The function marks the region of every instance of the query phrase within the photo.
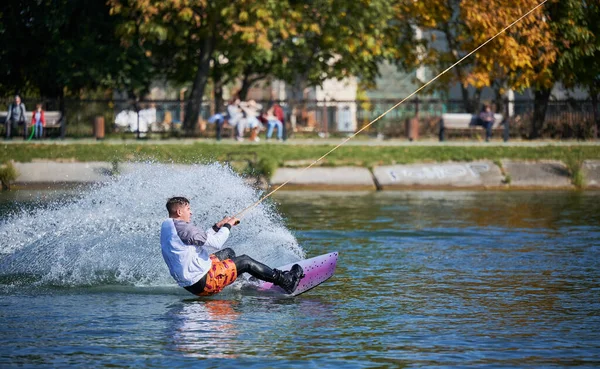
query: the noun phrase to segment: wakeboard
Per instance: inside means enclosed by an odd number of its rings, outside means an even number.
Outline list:
[[[299,261],[278,267],[276,268],[283,271],[289,271],[294,264],[298,264],[303,268],[304,276],[299,283],[295,291],[291,294],[287,294],[284,290],[279,287],[274,285],[270,282],[258,281],[257,288],[260,291],[271,292],[291,296],[297,296],[319,285],[329,279],[334,274],[337,262],[338,252],[330,253]]]

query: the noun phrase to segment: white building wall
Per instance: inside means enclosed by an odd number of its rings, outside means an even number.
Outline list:
[[[356,118],[357,106],[356,102],[358,89],[358,81],[356,77],[352,77],[341,80],[330,79],[324,82],[322,87],[316,87],[315,92],[316,100],[323,101],[336,101],[336,103],[327,104],[327,106],[333,106],[337,107],[336,116],[336,130],[343,132],[355,132],[357,129],[357,122]]]

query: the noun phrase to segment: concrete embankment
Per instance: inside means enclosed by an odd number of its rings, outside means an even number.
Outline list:
[[[470,162],[424,163],[400,165],[379,166],[371,169],[356,167],[314,167],[307,170],[300,168],[278,168],[271,179],[271,185],[278,185],[287,182],[286,189],[378,190],[392,190],[416,188],[449,189],[575,189],[577,182],[565,164],[557,161],[523,162],[506,160],[500,162],[482,161]],[[106,162],[69,162],[38,161],[29,163],[14,163],[20,175],[15,182],[16,186],[35,185],[104,182],[116,175],[135,171],[138,164],[132,163],[114,165]],[[582,180],[580,184],[582,189],[600,189],[600,160],[587,160],[581,166]],[[176,166],[186,168],[185,164]]]

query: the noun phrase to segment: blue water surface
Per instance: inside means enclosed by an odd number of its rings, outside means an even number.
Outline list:
[[[340,253],[336,274],[323,285],[293,299],[232,288],[212,298],[196,298],[172,284],[124,283],[95,284],[41,283],[34,275],[6,274],[0,276],[0,367],[128,366],[169,368],[174,367],[264,368],[477,367],[600,367],[600,193],[550,192],[458,192],[411,191],[374,193],[306,192],[280,192],[275,198],[276,208],[309,257],[333,251]],[[0,218],[7,223],[16,208],[35,209],[46,201],[31,201],[23,195],[2,195]]]

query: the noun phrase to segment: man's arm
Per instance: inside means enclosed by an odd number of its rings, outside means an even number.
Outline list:
[[[232,217],[225,217],[224,219],[214,225],[211,229],[207,230],[207,239],[204,245],[216,248],[221,249],[224,244],[227,240],[230,234],[231,227],[239,223],[239,219]]]
[[[239,219],[233,218],[224,218],[223,220],[216,224],[206,232],[189,223],[181,221],[175,221],[174,224],[178,235],[185,244],[199,246],[206,246],[221,249],[223,245],[227,240],[229,236],[231,227]]]
[[[216,225],[214,226],[206,232],[207,237],[204,246],[212,247],[217,249],[221,249],[228,238],[230,234],[230,230],[231,226],[228,224],[220,228]]]
[[[200,246],[204,245],[207,239],[207,233],[199,229],[193,225],[182,221],[176,220],[174,223],[177,233],[181,240],[186,244],[191,245]]]
[[[22,121],[26,123],[26,107],[24,103],[21,103],[20,106],[20,117],[19,121]]]

